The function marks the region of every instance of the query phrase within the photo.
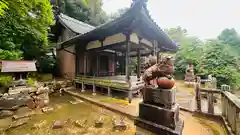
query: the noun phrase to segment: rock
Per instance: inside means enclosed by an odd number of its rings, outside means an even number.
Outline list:
[[[88,120],[77,120],[74,122],[75,126],[82,128],[86,125],[87,121]]]
[[[71,87],[73,84],[73,82],[69,80],[67,80],[66,83],[66,87]]]
[[[19,94],[15,95],[11,95],[5,96],[0,98],[0,109],[3,110],[14,110],[21,106],[23,106],[27,105],[28,100],[31,98],[29,95]]]
[[[54,121],[53,126],[52,124],[52,129],[56,129],[63,128],[65,125],[69,120],[69,118],[67,121],[63,121],[59,120]]]
[[[52,107],[45,107],[41,109],[43,111],[41,112],[47,113],[54,110]]]
[[[4,94],[0,93],[0,97],[4,96],[2,95]]]
[[[27,124],[27,122],[31,119],[27,118],[23,118],[12,122],[8,129],[15,128],[21,126],[25,124]]]
[[[33,129],[39,129],[46,125],[47,123],[47,121],[45,120],[42,121],[38,123],[35,123],[32,128]]]
[[[1,111],[0,112],[0,119],[3,118],[10,116],[11,116],[15,113],[12,111],[7,110],[3,110]]]
[[[23,118],[29,117],[36,114],[35,112],[27,107],[23,107],[19,109],[16,111],[16,113],[12,118],[15,120]]]
[[[118,123],[115,119],[115,121],[113,121],[113,128],[114,130],[123,131],[127,129],[127,127],[126,123],[122,120],[121,119]]]
[[[104,123],[103,124],[103,120],[101,116],[99,119],[95,121],[95,127],[98,128],[102,128]]]
[[[84,102],[83,101],[78,99],[75,99],[75,101],[69,101],[70,103],[74,105],[80,103]]]
[[[9,96],[8,93],[4,93],[2,97],[8,97]]]
[[[36,93],[36,94],[40,94],[47,93],[49,92],[49,88],[47,87],[40,87],[40,89],[39,87]]]
[[[37,88],[36,87],[32,87],[29,89],[29,93],[33,93],[37,92]]]
[[[9,129],[9,125],[10,126],[12,122],[12,118],[8,117],[6,118],[0,119],[0,132],[6,130],[8,127]]]
[[[54,90],[60,90],[62,88],[60,83],[55,83],[54,88]]]
[[[42,100],[43,100],[43,102],[44,106],[49,104],[49,94],[47,93],[42,93],[44,94],[40,94],[38,97]]]
[[[29,99],[27,103],[27,107],[31,109],[37,108],[36,107],[36,105],[33,99]]]

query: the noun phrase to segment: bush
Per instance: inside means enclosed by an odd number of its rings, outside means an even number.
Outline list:
[[[0,93],[6,93],[8,89],[8,87],[10,84],[12,80],[12,76],[5,75],[1,75],[0,78],[0,84],[1,88],[0,89]]]
[[[3,75],[1,76],[0,77],[0,85],[2,86],[6,86],[11,83],[12,79],[12,76],[7,75]]]
[[[29,78],[31,77],[27,78],[27,81],[28,85],[33,86],[34,86],[36,79],[34,78]]]
[[[53,78],[52,74],[38,74],[37,76],[37,80],[40,81],[51,81]]]

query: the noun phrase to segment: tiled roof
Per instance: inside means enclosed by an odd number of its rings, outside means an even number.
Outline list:
[[[151,17],[146,7],[146,3],[143,3],[146,1],[140,0],[136,0],[131,6],[128,11],[127,11],[122,15],[114,20],[111,21],[101,25],[92,30],[81,35],[77,35],[77,36],[69,40],[63,42],[60,44],[64,47],[62,48],[67,47],[72,45],[80,40],[90,41],[97,38],[101,39],[114,33],[116,33],[120,31],[124,31],[124,29],[133,28],[131,27],[137,26],[137,23],[141,21],[140,25],[144,27],[139,27],[140,31],[146,35],[143,36],[151,36],[150,39],[154,39],[158,40],[160,44],[158,44],[161,51],[176,51],[178,48],[175,42],[171,39],[168,36],[156,23]]]
[[[94,29],[95,29],[95,27],[83,22],[70,17],[61,13],[59,16],[58,14],[58,16],[60,23],[74,32],[79,34],[83,34],[88,32]]]
[[[1,70],[1,72],[12,72],[10,73],[17,72],[30,72],[37,71],[35,61],[31,61],[17,60],[0,60]]]

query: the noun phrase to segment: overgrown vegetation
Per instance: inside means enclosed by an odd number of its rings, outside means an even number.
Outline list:
[[[237,32],[233,29],[227,29],[223,30],[217,38],[205,41],[201,41],[201,40],[195,37],[191,37],[187,35],[187,30],[180,27],[176,28],[166,29],[166,33],[180,44],[180,49],[175,55],[175,64],[176,76],[179,76],[183,78],[188,63],[193,63],[195,68],[195,73],[198,75],[207,75],[211,74],[217,78],[219,87],[222,84],[227,84],[231,85],[235,89],[240,89],[240,84],[239,62],[240,46],[240,37]]]

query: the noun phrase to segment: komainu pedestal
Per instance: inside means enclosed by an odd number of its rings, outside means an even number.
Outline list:
[[[184,125],[183,121],[179,119],[179,106],[175,101],[175,91],[172,89],[163,89],[157,88],[145,87],[143,91],[143,102],[139,104],[139,115],[137,119],[136,117],[135,124],[136,126],[144,129],[156,134],[163,135],[180,135],[182,134],[183,126]]]

